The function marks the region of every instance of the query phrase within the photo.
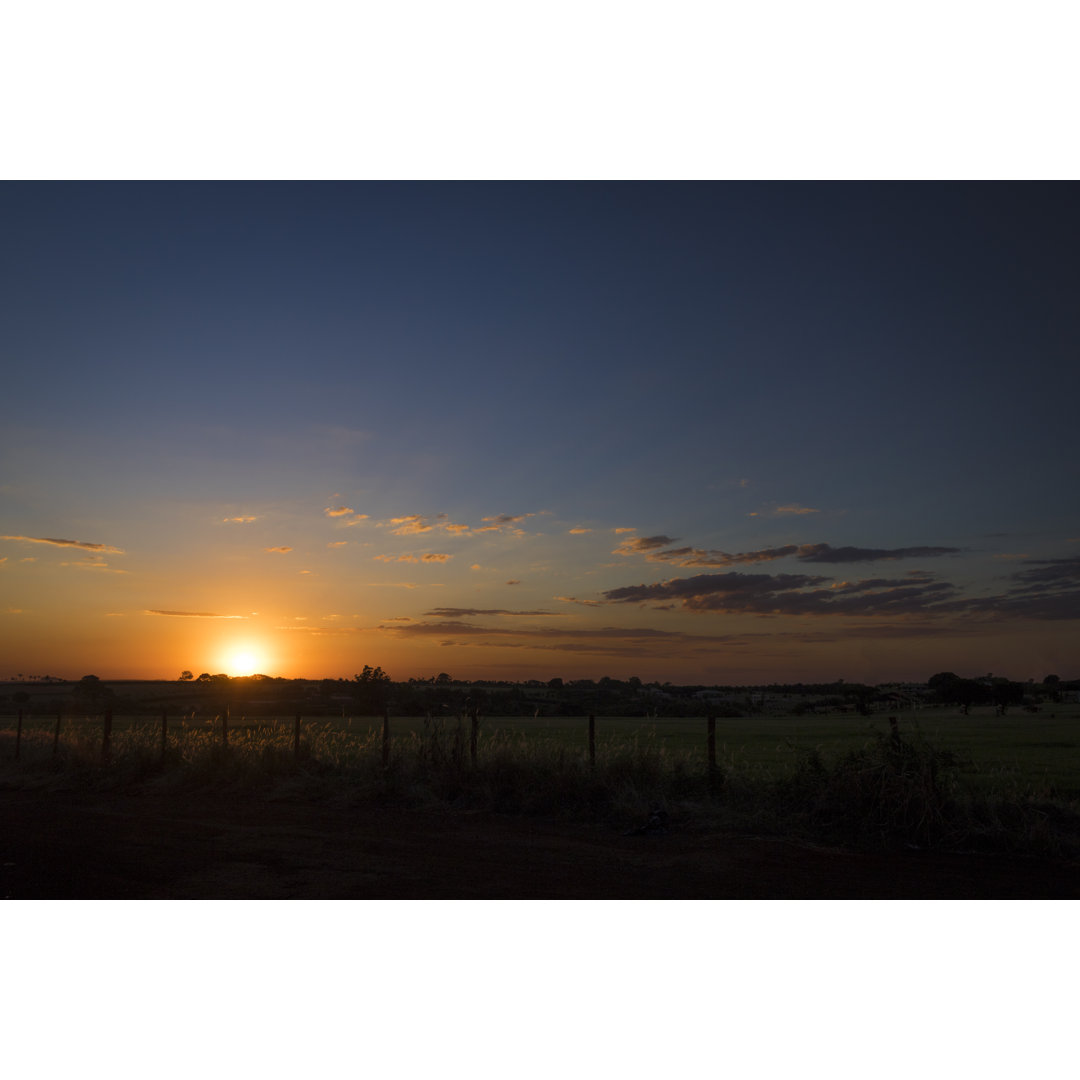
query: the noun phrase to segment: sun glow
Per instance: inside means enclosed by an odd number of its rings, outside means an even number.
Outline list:
[[[252,646],[245,645],[235,647],[225,654],[224,664],[226,673],[233,677],[246,676],[258,673],[266,673],[259,669],[265,665],[266,659],[264,654]]]

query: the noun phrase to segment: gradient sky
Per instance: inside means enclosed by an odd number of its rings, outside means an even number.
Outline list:
[[[701,683],[924,680],[938,670],[1028,678],[1080,676],[1080,516],[1077,433],[1080,422],[1080,201],[1076,184],[983,183],[355,183],[8,183],[0,186],[3,394],[0,455],[0,674],[175,678],[181,670],[336,678],[379,664],[396,679],[447,672],[458,678],[627,677]]]

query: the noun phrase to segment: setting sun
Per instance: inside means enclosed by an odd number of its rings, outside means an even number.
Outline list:
[[[225,670],[228,675],[235,677],[256,674],[265,663],[265,655],[251,646],[236,647],[226,654],[224,663]]]

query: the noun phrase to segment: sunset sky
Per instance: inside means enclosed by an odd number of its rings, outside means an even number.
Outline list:
[[[371,663],[398,679],[447,672],[457,678],[628,677],[682,683],[924,680],[932,674],[1080,677],[1080,262],[1080,193],[1073,183],[343,183],[7,183],[0,186],[3,405],[0,443],[0,674],[176,678],[181,670],[345,678]]]

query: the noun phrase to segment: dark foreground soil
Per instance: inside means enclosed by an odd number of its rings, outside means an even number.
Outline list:
[[[250,795],[235,798],[0,790],[0,896],[11,899],[511,898],[594,899],[667,898],[914,898],[1080,898],[1079,863],[1003,856],[905,851],[899,854],[855,853],[779,839],[720,833],[686,821],[661,834],[630,835],[604,826],[494,815],[267,801]]]

